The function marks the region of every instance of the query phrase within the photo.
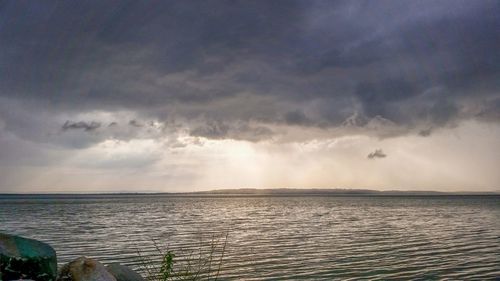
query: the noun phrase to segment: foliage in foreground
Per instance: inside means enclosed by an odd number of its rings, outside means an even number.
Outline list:
[[[145,256],[138,250],[139,257],[142,271],[148,281],[197,281],[204,280],[209,281],[211,280],[216,281],[219,276],[224,255],[226,249],[228,233],[219,237],[212,235],[209,245],[203,244],[201,240],[198,249],[182,256],[176,254],[173,250],[160,248],[157,243],[153,240],[154,245],[159,255],[160,259],[156,256]]]

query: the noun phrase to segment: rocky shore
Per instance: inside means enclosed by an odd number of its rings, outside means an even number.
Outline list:
[[[105,266],[92,258],[82,257],[63,265],[58,272],[57,256],[55,250],[48,244],[32,239],[0,233],[0,281],[21,280],[48,281],[146,281],[143,277],[133,270],[121,264],[115,263]]]

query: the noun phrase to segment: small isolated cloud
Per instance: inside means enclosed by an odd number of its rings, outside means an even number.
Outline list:
[[[369,159],[384,158],[388,156],[381,150],[383,149],[376,149],[375,151],[370,153],[371,154],[368,154],[367,158]]]
[[[63,125],[62,128],[63,131],[71,130],[76,129],[82,129],[85,131],[92,131],[100,127],[102,123],[93,121],[91,122],[85,122],[83,121],[75,122],[67,120]]]
[[[144,125],[139,122],[138,121],[134,119],[135,120],[130,120],[129,123],[130,126],[137,127],[143,127]]]
[[[420,131],[419,131],[418,135],[423,137],[427,137],[431,135],[432,133],[432,128],[427,128],[429,129],[424,129]]]

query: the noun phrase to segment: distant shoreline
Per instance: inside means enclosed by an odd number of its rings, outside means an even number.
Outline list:
[[[206,191],[186,192],[107,192],[97,193],[97,192],[83,193],[0,193],[0,196],[7,197],[12,197],[16,196],[23,197],[28,197],[32,196],[41,197],[45,196],[62,198],[67,197],[90,197],[95,196],[106,197],[121,196],[119,197],[146,196],[189,197],[297,197],[312,196],[345,197],[349,196],[376,197],[407,196],[430,196],[434,197],[439,196],[499,196],[500,192],[449,192],[427,191],[404,191],[396,190],[382,191],[366,189],[298,189],[288,188],[266,189],[242,188],[240,189],[223,189]]]

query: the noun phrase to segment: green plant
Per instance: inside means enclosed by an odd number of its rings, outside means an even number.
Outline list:
[[[226,250],[228,234],[217,237],[213,234],[209,244],[203,243],[203,239],[200,239],[200,243],[196,251],[189,251],[181,249],[174,251],[168,248],[164,249],[158,246],[155,240],[152,241],[159,255],[145,255],[138,250],[138,254],[142,272],[148,281],[197,281],[202,280],[211,281],[216,281],[219,277],[224,256]]]
[[[171,275],[173,271],[173,267],[174,261],[173,259],[175,255],[172,251],[167,251],[167,253],[163,255],[163,258],[160,269],[161,277],[162,281],[167,281]]]

